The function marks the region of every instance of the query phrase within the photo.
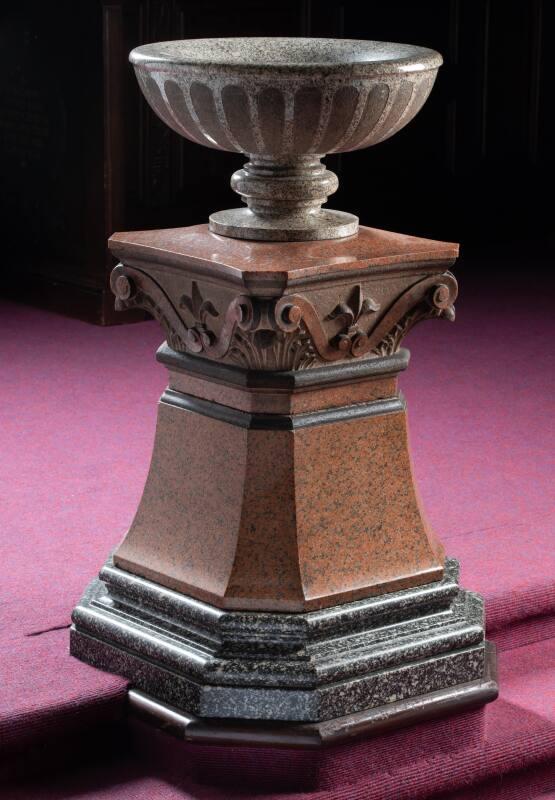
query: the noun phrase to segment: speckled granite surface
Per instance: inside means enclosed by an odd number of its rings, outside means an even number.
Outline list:
[[[165,588],[108,563],[73,613],[71,652],[92,665],[128,677],[135,686],[158,699],[199,716],[213,718],[318,722],[378,707],[485,678],[486,666],[482,599],[457,587],[458,563],[448,559],[444,580],[323,610],[298,614],[226,611]]]
[[[295,612],[308,611],[439,579],[442,571],[442,549],[424,517],[412,479],[404,403],[398,395],[364,404],[350,405],[319,414],[314,423],[300,425],[309,414],[275,415],[279,423],[289,423],[294,429],[269,428],[267,413],[255,417],[266,429],[250,428],[235,416],[249,417],[227,406],[167,390],[159,402],[156,440],[144,494],[128,534],[114,554],[115,563],[123,569],[212,604],[228,608]]]

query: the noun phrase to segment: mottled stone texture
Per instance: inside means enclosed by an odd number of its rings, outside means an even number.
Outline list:
[[[249,207],[219,212],[210,216],[210,229],[218,234],[242,239],[281,241],[328,239],[350,236],[358,230],[358,218],[349,213],[320,209],[329,195],[336,191],[339,179],[319,162],[323,154],[358,149],[383,141],[405,126],[422,107],[432,88],[442,58],[436,51],[409,45],[369,41],[292,38],[243,38],[174,41],[143,45],[130,53],[139,84],[152,109],[172,130],[195,142],[220,149],[248,153],[250,160],[232,176],[231,185]]]
[[[371,711],[374,719],[407,711],[406,701],[431,696],[431,704],[445,705],[455,687],[464,692],[467,702],[493,699],[497,688],[490,672],[495,656],[484,643],[483,602],[478,596],[458,589],[458,563],[449,559],[443,580],[319,611],[298,614],[225,611],[134,576],[108,563],[74,612],[71,645],[72,653],[96,666],[123,674],[138,688],[181,711],[210,720],[261,720],[292,723],[316,723]]]
[[[484,639],[482,598],[458,588],[456,563],[448,560],[425,519],[412,475],[404,400],[396,380],[409,361],[401,342],[414,324],[429,318],[453,319],[458,284],[448,269],[457,255],[457,246],[361,228],[357,236],[338,242],[272,245],[220,238],[201,225],[188,230],[142,232],[113,236],[110,246],[121,259],[111,278],[119,308],[144,307],[160,322],[168,338],[156,356],[169,369],[169,385],[161,397],[152,463],[132,528],[74,613],[71,653],[95,666],[122,674],[149,697],[136,699],[143,712],[204,740],[255,741],[328,741],[493,699],[495,695],[494,656]],[[279,733],[274,740],[266,724],[302,726]],[[230,731],[229,723],[250,728]]]
[[[123,262],[114,268],[111,279],[118,309],[144,308],[161,323],[172,351],[197,356],[207,361],[237,367],[247,373],[244,379],[248,385],[253,372],[296,372],[344,362],[349,363],[390,356],[398,352],[404,337],[416,323],[429,318],[453,319],[458,284],[449,269],[457,257],[458,245],[428,240],[361,227],[357,235],[336,241],[274,244],[240,241],[216,236],[203,225],[192,228],[115,234],[109,241],[110,250]],[[329,374],[321,386],[338,382]],[[354,383],[354,374],[346,383]]]
[[[248,428],[175,405],[161,399],[155,447],[145,491],[131,529],[115,554],[115,563],[122,568],[224,608],[303,611],[432,581],[442,577],[443,552],[425,521],[413,482],[407,443],[405,412],[375,413],[373,402],[367,404],[364,418],[317,423],[287,430]]]

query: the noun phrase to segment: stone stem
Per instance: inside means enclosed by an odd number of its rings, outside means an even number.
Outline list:
[[[304,155],[278,158],[271,156],[252,155],[243,168],[234,173],[231,179],[231,186],[241,197],[255,215],[265,219],[271,219],[282,224],[286,222],[307,220],[321,209],[322,204],[338,189],[338,177],[321,163],[321,156]]]

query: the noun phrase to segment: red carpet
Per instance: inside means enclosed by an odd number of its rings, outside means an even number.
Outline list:
[[[463,584],[486,595],[489,633],[501,649],[502,698],[486,710],[479,727],[476,714],[438,722],[376,740],[349,745],[328,753],[310,798],[425,798],[458,789],[453,798],[548,798],[555,785],[555,646],[550,639],[555,633],[555,516],[553,482],[555,381],[552,302],[548,296],[520,297],[517,303],[510,296],[490,303],[463,296],[457,324],[427,323],[411,335],[412,363],[401,383],[408,400],[416,475],[431,520],[452,555],[461,560]],[[126,530],[138,501],[148,466],[158,396],[165,385],[164,369],[155,363],[153,353],[163,336],[155,322],[104,329],[7,303],[2,309],[0,412],[2,455],[0,469],[3,572],[0,615],[0,753],[7,758],[91,729],[92,723],[120,716],[126,682],[81,664],[67,655],[69,614],[85,586]],[[15,790],[4,797],[212,798],[244,796],[232,792],[234,770],[253,757],[273,783],[280,756],[269,753],[236,753],[234,766],[227,751],[220,777],[228,789],[197,788],[201,775],[166,782],[134,757]],[[289,798],[305,767],[289,754]],[[217,765],[216,755],[183,748],[189,765],[207,758]],[[269,798],[272,790],[267,786],[258,795]]]

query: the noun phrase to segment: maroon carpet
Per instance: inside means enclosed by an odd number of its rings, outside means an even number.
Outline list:
[[[474,713],[328,751],[309,798],[426,798],[457,789],[456,798],[546,798],[555,785],[555,644],[555,513],[553,483],[555,382],[552,301],[546,296],[507,298],[491,302],[466,296],[457,324],[427,323],[411,335],[412,363],[401,384],[408,400],[416,474],[429,516],[451,555],[461,559],[463,585],[483,593],[487,599],[489,636],[500,646],[502,697],[482,714]],[[120,717],[126,682],[72,660],[67,653],[69,615],[81,592],[128,527],[148,468],[158,397],[165,384],[164,370],[152,357],[163,336],[154,322],[104,329],[14,305],[2,306],[0,413],[2,435],[0,477],[2,499],[0,661],[0,751],[8,760],[79,735],[101,721]],[[183,773],[171,781],[132,756],[120,762],[8,791],[5,797],[216,798],[243,796],[230,788],[249,773],[254,783],[242,792],[269,798],[286,774],[280,797],[301,797],[293,791],[304,786],[306,763],[299,757],[261,751],[218,754],[182,747]],[[201,787],[203,758],[221,789]]]

